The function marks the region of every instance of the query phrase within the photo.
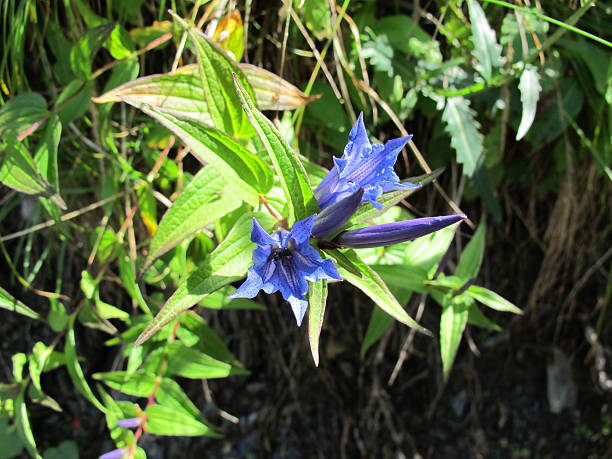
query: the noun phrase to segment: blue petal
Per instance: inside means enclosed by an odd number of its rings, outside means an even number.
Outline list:
[[[254,217],[253,219],[251,237],[252,242],[256,243],[259,246],[273,245],[277,243],[260,225]]]
[[[289,238],[293,238],[297,247],[301,247],[304,243],[309,244],[308,240],[309,241],[316,216],[316,214],[299,221],[295,222],[290,233],[289,234]],[[286,248],[286,245],[282,246]]]
[[[328,207],[318,214],[312,229],[312,235],[317,238],[323,238],[332,234],[339,230],[351,217],[355,213],[361,202],[364,191],[361,187],[356,192]]]
[[[300,299],[295,297],[285,298],[290,304],[296,320],[298,327],[302,325],[301,324],[307,308],[308,308],[308,302],[304,299]]]
[[[262,289],[263,283],[261,275],[257,272],[254,266],[253,266],[248,269],[247,274],[247,278],[239,288],[232,294],[227,297],[231,299],[236,298],[254,298],[258,293]]]
[[[106,453],[98,457],[100,458],[97,459],[118,459],[123,457],[126,453],[125,449],[123,448],[119,448]]]

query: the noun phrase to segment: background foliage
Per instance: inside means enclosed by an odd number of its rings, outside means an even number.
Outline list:
[[[312,0],[279,4],[164,1],[111,2],[3,0],[0,111],[0,233],[2,237],[0,423],[0,456],[93,457],[111,449],[134,445],[137,457],[313,455],[467,457],[604,456],[611,448],[609,306],[611,295],[612,66],[609,27],[612,8],[592,1],[532,4],[470,1],[420,3]],[[248,235],[253,214],[268,231],[274,222],[259,198],[282,216],[290,183],[301,192],[290,197],[289,221],[309,215],[308,190],[290,149],[298,150],[313,187],[345,147],[348,132],[362,110],[371,136],[383,141],[412,133],[413,141],[395,168],[399,176],[433,183],[373,220],[377,223],[464,210],[471,224],[392,247],[362,250],[343,259],[343,277],[358,287],[330,283],[323,330],[315,336],[294,326],[288,305],[276,296],[228,300],[236,285],[219,286],[241,278],[250,260]],[[436,336],[432,339],[398,323],[376,306],[393,299]],[[137,340],[158,310],[180,312],[197,303],[197,308],[153,322],[160,330],[147,341]],[[147,413],[147,432],[117,427],[116,420],[138,416],[140,408]],[[320,306],[326,288],[311,288],[311,308]],[[352,265],[374,270],[366,280],[350,273]],[[270,160],[265,144],[282,145],[287,142]],[[230,72],[235,72],[244,88],[236,93]],[[258,113],[256,105],[272,120],[280,135]],[[284,172],[279,179],[271,165],[276,159]],[[374,281],[380,275],[393,294]],[[212,39],[238,61],[219,51]]]

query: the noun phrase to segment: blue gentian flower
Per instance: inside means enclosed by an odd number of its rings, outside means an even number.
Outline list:
[[[396,244],[421,237],[439,230],[467,218],[465,214],[457,214],[444,216],[419,218],[415,219],[372,226],[343,232],[333,241],[341,247],[354,248],[365,248],[385,246]]]
[[[100,458],[97,459],[118,459],[122,458],[125,454],[126,452],[124,448],[119,448],[106,453],[98,457]]]
[[[362,202],[369,201],[376,209],[381,210],[383,206],[375,200],[385,192],[397,190],[408,190],[417,188],[420,186],[407,182],[401,184],[393,169],[399,153],[412,136],[394,139],[382,144],[371,144],[368,137],[363,120],[362,112],[349,135],[349,140],[341,158],[334,158],[334,166],[316,189],[314,194],[319,206],[322,210],[350,196],[360,188],[364,190]]]
[[[312,231],[312,236],[316,238],[324,238],[331,235],[337,231],[351,218],[358,208],[361,202],[364,192],[363,188],[359,188],[356,192],[326,208],[320,213],[316,217]]]
[[[257,246],[253,253],[253,265],[248,269],[246,281],[228,298],[254,298],[261,289],[269,294],[280,290],[282,297],[290,303],[299,327],[309,304],[304,297],[308,289],[307,281],[315,282],[321,279],[331,279],[342,280],[333,262],[329,259],[322,259],[318,251],[311,246],[309,241],[316,215],[313,215],[295,223],[291,231],[281,230],[269,235],[253,217],[251,239]]]

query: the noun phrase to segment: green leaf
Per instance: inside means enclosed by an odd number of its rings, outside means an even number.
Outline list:
[[[193,379],[210,378],[223,378],[232,375],[248,374],[247,370],[216,359],[195,349],[188,347],[177,341],[167,345],[165,349],[168,357],[168,363],[166,369],[167,373]]]
[[[37,320],[43,320],[39,314],[28,307],[8,293],[7,291],[0,287],[0,308],[4,309],[21,314],[27,317]]]
[[[42,459],[42,457],[38,452],[36,444],[31,427],[26,405],[25,404],[24,395],[27,384],[22,384],[20,391],[14,402],[15,418],[16,427],[21,440],[32,457],[38,459]]]
[[[430,336],[431,332],[421,326],[409,316],[390,291],[387,286],[376,272],[359,258],[355,251],[351,250],[347,250],[342,253],[360,270],[362,276],[357,276],[351,272],[340,267],[339,271],[344,280],[346,280],[360,289],[379,306],[383,310],[392,317],[408,326]]]
[[[244,113],[240,108],[240,102],[234,88],[232,76],[240,81],[249,97],[253,97],[253,91],[243,72],[235,61],[216,43],[199,31],[188,25],[180,18],[171,12],[174,18],[188,33],[194,46],[199,66],[201,84],[209,113],[216,127],[232,135],[242,138],[252,137],[253,129]]]
[[[308,177],[304,168],[299,159],[283,138],[275,127],[255,106],[250,95],[240,82],[236,75],[234,79],[241,103],[271,159],[290,208],[289,215],[289,224],[302,220],[318,212],[318,206],[314,197]]]
[[[145,272],[153,261],[175,246],[180,242],[208,224],[215,221],[240,206],[241,202],[235,195],[227,191],[227,183],[213,167],[203,167],[185,189],[181,195],[163,217],[151,242],[149,253],[140,272]]]
[[[502,330],[501,327],[496,324],[486,317],[480,310],[472,299],[472,302],[468,308],[468,323],[479,327],[484,328],[498,332]]]
[[[251,241],[250,237],[252,225],[252,218],[256,218],[261,226],[268,231],[272,228],[273,220],[268,214],[254,212],[244,214],[237,222],[226,238],[211,254],[207,260],[183,282],[139,337],[136,342],[137,345],[142,344],[160,329],[181,313],[200,301],[209,294],[223,286],[242,277],[252,262],[252,252],[255,246]]]
[[[411,297],[413,292],[412,287],[423,288],[423,282],[427,277],[427,272],[418,266],[402,265],[378,265],[372,266],[379,275],[380,275],[400,304],[407,304]],[[363,358],[368,349],[377,341],[381,338],[385,331],[394,323],[393,318],[378,307],[374,307],[368,325],[362,344],[359,357]],[[408,278],[412,280],[406,283],[402,274],[408,274]],[[409,270],[407,273],[405,267]],[[419,283],[420,276],[422,279]]]
[[[138,283],[137,282],[133,264],[128,254],[126,254],[122,246],[120,246],[120,252],[118,257],[119,265],[119,276],[126,291],[138,304],[143,312],[147,314],[151,313],[149,308],[142,294]]]
[[[110,35],[115,27],[116,23],[107,23],[89,30],[73,46],[70,52],[70,65],[76,77],[84,81],[91,79],[91,69],[93,59],[102,45]]]
[[[16,96],[7,101],[0,109],[0,135],[4,136],[7,131],[11,131],[19,135],[32,125],[43,118],[47,113],[47,105],[45,100],[39,93],[24,93]]]
[[[309,307],[309,338],[311,351],[315,365],[315,366],[319,366],[319,339],[323,323],[328,291],[326,280],[321,280],[310,285],[308,293]]]
[[[59,192],[59,181],[57,159],[58,146],[61,138],[62,125],[59,119],[55,114],[50,116],[34,157],[34,160],[37,165],[40,172],[45,179],[50,183],[53,188]]]
[[[69,374],[74,385],[84,397],[100,410],[104,412],[105,408],[94,395],[85,378],[84,374],[77,357],[76,350],[76,345],[74,329],[76,314],[72,314],[70,318],[66,335],[65,346],[66,366]]]
[[[475,120],[475,113],[469,108],[469,103],[464,97],[454,97],[446,99],[446,105],[442,114],[442,118],[446,125],[445,129],[451,137],[451,145],[457,153],[457,161],[463,164],[463,170],[464,174],[471,177],[481,160],[483,153],[483,136],[479,131],[480,127],[479,123]]]
[[[44,343],[39,341],[34,345],[32,353],[29,357],[28,362],[28,368],[32,383],[32,387],[35,388],[39,395],[37,402],[49,407],[57,411],[61,411],[61,409],[56,401],[42,391],[40,379],[41,373],[43,372],[48,360],[51,356],[53,352],[53,347],[47,347]]]
[[[318,40],[322,40],[326,38],[331,34],[332,26],[330,8],[328,2],[325,0],[310,0],[307,2],[300,2],[298,6],[301,16],[302,14],[307,27],[315,36]]]
[[[259,202],[259,195],[267,193],[272,182],[269,167],[259,158],[248,150],[236,140],[218,129],[187,119],[178,118],[128,98],[123,98],[124,101],[138,108],[148,115],[154,118],[180,138],[185,144],[191,148],[191,152],[204,164],[211,164],[243,200],[254,206]]]
[[[507,312],[511,312],[517,314],[522,314],[523,311],[507,300],[496,293],[483,287],[472,285],[467,289],[465,293],[486,306],[498,311]]]
[[[456,304],[455,300],[451,303],[449,297],[446,297],[448,302],[443,308],[440,321],[440,349],[443,367],[443,376],[446,381],[455,358],[468,317],[468,310],[461,304]]]
[[[529,65],[522,73],[518,87],[521,94],[521,100],[523,107],[521,119],[516,138],[517,141],[523,138],[529,130],[535,118],[537,103],[541,89],[539,82],[539,74],[537,68]]]
[[[91,96],[93,85],[91,81],[85,83],[79,79],[75,79],[66,86],[59,96],[55,104],[56,111],[61,106],[57,113],[62,124],[66,126],[71,122],[83,116],[89,108],[89,100]]]
[[[3,139],[5,147],[4,154],[0,159],[0,181],[7,186],[25,194],[34,195],[41,195],[50,200],[62,209],[67,209],[66,205],[61,197],[41,174],[32,158],[20,141],[18,141],[14,133],[10,133]]]
[[[503,49],[497,42],[495,32],[490,26],[483,10],[477,0],[467,0],[469,14],[471,23],[472,37],[474,44],[474,49],[473,54],[477,61],[476,69],[483,77],[488,82],[491,78],[493,69],[502,66],[504,62],[501,54]]]
[[[479,272],[483,256],[485,244],[485,224],[483,220],[474,235],[461,254],[457,267],[454,274],[461,279],[465,283],[475,278]]]
[[[194,312],[183,314],[180,319],[181,326],[178,335],[183,343],[208,355],[220,361],[226,362],[238,367],[244,367],[235,357],[228,348],[224,341],[222,341],[211,327],[206,322],[201,316]],[[191,337],[195,339],[195,343],[189,344],[180,333],[186,331],[190,332]]]
[[[147,431],[152,434],[159,435],[186,436],[198,436],[203,435],[215,437],[220,437],[220,435],[214,431],[208,426],[199,420],[192,416],[184,414],[173,409],[163,406],[154,404],[148,407],[145,412],[147,417]]]
[[[71,440],[66,440],[61,442],[58,446],[46,449],[43,455],[43,459],[79,459],[79,453],[77,444]]]
[[[17,457],[23,449],[23,444],[18,433],[16,431],[9,423],[9,419],[4,417],[0,418],[0,445],[2,445],[2,450],[0,450],[0,459],[7,459]]]
[[[107,385],[113,389],[132,396],[145,398],[150,396],[153,392],[155,388],[157,378],[155,374],[142,370],[129,374],[124,371],[119,371],[93,374],[93,378],[102,381]],[[178,383],[169,378],[163,377],[159,384],[155,399],[162,405],[182,412],[197,418],[204,422],[198,409],[188,397]]]

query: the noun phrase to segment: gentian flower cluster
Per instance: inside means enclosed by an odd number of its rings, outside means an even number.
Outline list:
[[[373,226],[342,232],[330,241],[325,239],[341,230],[361,205],[365,202],[372,204],[377,210],[382,210],[382,204],[377,201],[385,192],[416,189],[421,186],[407,182],[401,183],[393,168],[398,155],[411,136],[391,140],[383,144],[371,144],[366,132],[362,113],[349,134],[349,140],[341,158],[334,158],[334,166],[313,193],[322,212],[295,223],[291,231],[281,230],[270,235],[253,219],[251,239],[257,246],[253,253],[253,264],[247,273],[247,279],[229,298],[254,298],[261,289],[268,294],[280,290],[283,297],[290,303],[299,327],[309,304],[304,296],[309,288],[306,281],[315,282],[320,279],[342,280],[331,259],[323,259],[310,242],[311,236],[329,247],[348,248],[363,248],[385,246],[408,241],[434,232],[466,218],[465,214],[421,218]]]

